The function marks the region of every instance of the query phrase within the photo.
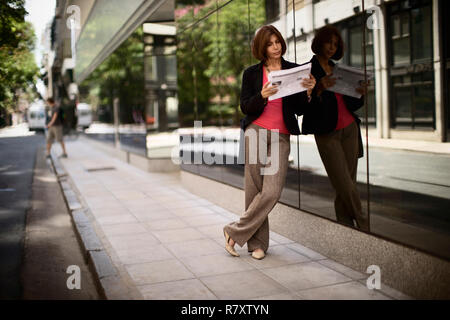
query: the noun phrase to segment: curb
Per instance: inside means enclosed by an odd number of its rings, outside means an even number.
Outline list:
[[[70,184],[68,175],[61,164],[57,157],[52,152],[51,157],[51,162],[56,176],[65,200],[66,205],[69,211],[74,225],[78,240],[84,253],[84,257],[95,276],[98,290],[102,298],[107,300],[111,298],[107,287],[110,282],[117,282],[118,274],[116,269],[93,228],[92,224],[86,213],[88,209],[83,207],[80,200]]]

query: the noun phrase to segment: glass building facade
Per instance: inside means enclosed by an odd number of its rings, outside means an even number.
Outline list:
[[[257,62],[251,54],[251,41],[257,29],[264,24],[274,24],[287,42],[286,60],[301,63],[309,61],[313,54],[310,48],[315,30],[326,24],[333,24],[341,31],[345,44],[344,58],[337,62],[364,69],[374,74],[364,107],[359,110],[365,155],[358,162],[357,183],[364,210],[369,214],[372,234],[446,259],[450,258],[450,155],[407,151],[401,146],[392,148],[389,139],[400,133],[405,137],[437,141],[447,141],[450,127],[449,97],[450,59],[448,1],[436,0],[402,0],[384,1],[379,7],[378,28],[368,29],[366,23],[369,16],[362,13],[361,1],[341,0],[306,1],[296,0],[180,0],[175,2],[174,21],[158,21],[159,28],[145,23],[93,72],[100,72],[105,64],[113,71],[101,87],[95,80],[100,74],[91,74],[84,83],[98,106],[98,120],[112,122],[113,100],[123,90],[135,93],[121,98],[122,124],[138,125],[143,131],[131,133],[121,132],[122,148],[153,158],[170,158],[173,145],[179,145],[182,170],[238,188],[243,189],[244,166],[238,162],[239,144],[239,122],[244,116],[240,109],[239,102],[243,70]],[[280,202],[295,209],[335,221],[334,200],[335,195],[318,152],[313,136],[291,136],[291,151],[287,176]],[[123,74],[124,66],[130,66],[129,73]],[[201,129],[193,127],[196,120],[201,124]],[[109,138],[101,137],[112,142],[114,137],[111,133]],[[374,1],[366,1],[366,7],[370,7]]]
[[[357,182],[364,210],[370,214],[371,234],[449,259],[450,255],[450,219],[447,213],[450,206],[450,186],[443,172],[450,172],[450,157],[389,148],[381,142],[367,145],[366,136],[373,137],[381,122],[388,118],[389,128],[404,130],[434,130],[437,122],[435,108],[436,95],[435,84],[435,68],[433,24],[442,22],[433,21],[433,6],[445,6],[441,1],[388,1],[380,8],[383,15],[381,30],[372,30],[365,27],[368,16],[361,14],[361,6],[354,1],[347,1],[347,12],[341,0],[340,10],[326,19],[325,5],[332,11],[336,1],[313,1],[314,11],[311,17],[306,1],[251,1],[245,0],[213,1],[178,1],[176,7],[179,122],[181,127],[185,129],[181,135],[182,170],[243,189],[244,166],[237,161],[239,145],[239,119],[244,117],[239,108],[239,97],[243,70],[256,62],[250,52],[252,38],[258,28],[265,24],[273,24],[279,29],[289,46],[284,59],[299,63],[307,62],[312,56],[310,44],[316,29],[327,23],[335,25],[341,31],[345,44],[345,55],[338,63],[363,68],[363,29],[365,33],[365,58],[367,70],[375,76],[369,88],[365,106],[358,113],[363,123],[361,131],[365,145],[365,155],[358,163]],[[280,202],[293,208],[335,221],[334,202],[334,191],[329,181],[312,136],[291,136],[290,164]],[[196,135],[193,128],[194,121],[201,121],[202,134]],[[441,33],[439,47],[448,51],[448,42]],[[211,164],[206,163],[206,154],[221,160]],[[383,82],[387,89],[377,93]],[[448,62],[443,66],[448,79]],[[448,33],[448,23],[440,27]],[[381,116],[387,109],[389,116]],[[387,100],[389,105],[380,107]],[[448,97],[444,108],[448,109]]]

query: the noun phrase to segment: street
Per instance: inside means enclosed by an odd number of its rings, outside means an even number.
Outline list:
[[[20,273],[20,269],[22,262],[25,225],[27,211],[31,206],[31,190],[36,152],[39,146],[44,145],[44,139],[42,135],[34,135],[36,136],[18,137],[6,137],[0,138],[0,177],[0,262],[0,299],[16,299],[20,298],[22,289],[19,282]]]
[[[66,206],[50,163],[45,158],[45,139],[42,132],[31,136],[27,128],[19,126],[14,130],[7,128],[0,131],[0,202],[0,270],[0,299],[98,299],[98,294],[92,277],[80,250]],[[69,276],[65,271],[69,265],[79,265],[82,275],[82,290],[67,290],[66,281]]]

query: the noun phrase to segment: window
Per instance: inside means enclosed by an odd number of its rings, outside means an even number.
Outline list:
[[[393,65],[402,65],[410,63],[410,47],[409,24],[409,14],[399,14],[391,17],[392,29],[392,37],[391,35],[393,50]]]
[[[389,25],[391,44],[391,65],[390,69],[392,93],[391,106],[393,110],[391,122],[392,127],[399,128],[424,128],[433,129],[435,125],[434,85],[432,39],[432,20],[431,1],[427,0],[420,1],[400,1],[388,7],[388,14],[390,14]]]
[[[266,18],[267,22],[273,21],[277,19],[279,17],[280,13],[279,0],[265,0],[266,8]]]
[[[338,62],[359,68],[363,68],[363,57],[362,44],[363,40],[362,25],[363,22],[361,16],[357,16],[336,25],[341,32],[345,47],[344,52],[344,57]],[[376,112],[375,89],[375,80],[372,80],[368,89],[367,101],[368,115],[368,123],[371,125],[375,125],[376,121]],[[366,43],[366,62],[367,70],[372,71],[374,70],[374,59],[373,36],[373,31],[366,28],[367,33],[365,37]],[[360,108],[356,113],[361,119],[364,124],[365,121],[365,112],[364,108]]]

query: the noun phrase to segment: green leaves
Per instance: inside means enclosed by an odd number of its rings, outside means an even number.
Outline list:
[[[32,25],[24,20],[25,13],[24,4],[25,0],[4,0],[0,2],[0,119],[0,126],[5,124],[4,118],[8,112],[12,112],[17,107],[17,92],[22,91],[29,92],[31,88],[35,89],[35,85],[38,75],[38,68],[35,62],[33,51],[35,43],[35,37]]]
[[[263,0],[234,0],[214,13],[217,4],[213,0],[203,7],[194,15],[194,9],[189,7],[177,7],[177,9],[190,9],[182,17],[177,20],[178,40],[177,52],[180,122],[186,125],[193,125],[182,119],[190,119],[189,114],[195,113],[197,119],[202,120],[207,123],[231,123],[238,125],[240,116],[239,101],[242,73],[245,68],[256,62],[252,57],[250,46],[255,30],[265,22],[265,4]],[[211,13],[206,19],[199,20]]]

